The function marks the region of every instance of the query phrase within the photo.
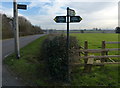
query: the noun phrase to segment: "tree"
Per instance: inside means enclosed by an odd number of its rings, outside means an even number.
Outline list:
[[[120,27],[116,27],[115,30],[116,33],[120,33]]]
[[[84,33],[84,30],[81,30],[81,33]]]
[[[0,14],[0,15],[2,18],[2,23],[1,21],[2,29],[2,37],[3,39],[8,38],[12,38],[13,36],[13,32],[12,27],[10,23],[11,22],[11,18],[8,17],[4,14]]]
[[[40,26],[36,26],[31,24],[31,22],[24,17],[22,16],[20,16],[18,17],[19,21],[18,19],[19,23],[18,21],[19,25],[19,28],[20,36],[28,35],[37,34],[42,34],[43,32]],[[8,38],[12,38],[14,35],[13,27],[12,22],[13,22],[13,18],[9,17],[5,14],[1,14],[0,12],[0,16],[2,19],[2,37],[3,39]]]

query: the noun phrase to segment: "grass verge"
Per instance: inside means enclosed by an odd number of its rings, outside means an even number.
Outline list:
[[[20,77],[25,81],[31,85],[46,85],[48,84],[47,81],[48,78],[46,73],[45,72],[45,66],[43,61],[41,60],[40,59],[41,59],[40,56],[40,51],[41,45],[44,40],[46,37],[47,36],[42,36],[44,37],[41,37],[33,42],[24,47],[20,50],[21,58],[19,60],[15,58],[15,54],[13,54],[9,56],[6,59],[5,57],[4,64],[7,64],[14,73]],[[39,60],[39,63],[38,61]]]

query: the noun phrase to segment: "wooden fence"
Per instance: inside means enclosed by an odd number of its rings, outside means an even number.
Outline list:
[[[84,66],[84,71],[86,72],[90,72],[92,68],[93,65],[98,65],[103,67],[105,64],[120,64],[120,62],[116,62],[110,58],[116,57],[120,57],[120,55],[108,55],[108,52],[111,51],[118,51],[119,53],[120,49],[120,48],[115,48],[107,49],[106,46],[108,44],[120,44],[120,42],[108,42],[102,41],[101,49],[88,49],[88,41],[85,41],[84,43],[84,47],[80,47],[80,48],[81,49],[76,51],[79,52],[80,58],[81,60],[83,57],[84,60],[84,64],[76,63],[73,64],[76,66]],[[89,55],[89,53],[94,53],[92,54],[96,53],[100,53],[102,55],[99,56]],[[108,62],[105,60],[109,59],[113,62]],[[97,59],[95,63],[94,60],[96,59]]]

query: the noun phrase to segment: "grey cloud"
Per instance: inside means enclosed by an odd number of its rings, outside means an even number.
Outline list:
[[[99,11],[107,7],[115,6],[117,4],[113,2],[73,2],[69,4],[69,7],[74,8],[79,11],[83,13],[93,13],[97,11]]]

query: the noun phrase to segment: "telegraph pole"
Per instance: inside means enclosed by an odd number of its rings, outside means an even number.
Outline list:
[[[21,9],[26,10],[27,9],[27,5],[19,4],[17,4],[16,0],[13,0],[13,24],[14,36],[15,44],[15,48],[16,58],[19,59],[20,57],[20,53],[19,40],[19,33],[18,20],[18,9]]]
[[[14,0],[13,3],[13,17],[14,15],[13,19],[14,18],[13,22],[14,36],[15,44],[15,48],[16,58],[19,59],[20,57],[19,43],[19,33],[18,20],[18,13],[17,4],[16,0]]]

